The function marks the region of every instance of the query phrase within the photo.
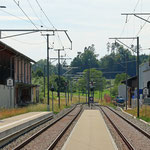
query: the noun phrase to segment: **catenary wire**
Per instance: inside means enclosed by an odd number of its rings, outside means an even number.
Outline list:
[[[21,17],[19,17],[7,11],[0,9],[0,11],[14,17],[24,21],[31,24],[32,23],[28,20]],[[34,25],[40,26],[40,24],[36,24]]]
[[[124,32],[127,24],[130,20],[131,18],[131,16],[128,17],[127,15],[126,18],[125,22],[123,26],[123,28],[120,34],[121,37]],[[133,10],[134,13],[136,9],[140,1],[141,0],[138,0]]]
[[[38,0],[35,0],[40,9],[50,24],[55,30],[56,28],[50,20],[48,16],[46,14],[39,2]],[[61,46],[64,47],[60,38],[59,34],[57,32],[56,34],[57,36],[59,41],[60,41]]]
[[[40,21],[41,25],[45,26],[47,28],[45,24],[43,22],[39,17],[34,9],[31,4],[29,0],[27,0],[28,3],[33,12],[38,19]]]
[[[16,1],[17,0],[13,0],[14,2],[20,9],[23,13],[28,19],[37,30],[38,28],[30,18],[26,13]]]

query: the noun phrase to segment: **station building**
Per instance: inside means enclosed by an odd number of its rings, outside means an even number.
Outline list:
[[[140,101],[141,106],[142,104],[146,104],[150,105],[150,62],[148,62],[141,64],[139,67],[139,87]],[[137,76],[133,76],[135,77],[132,77],[127,80],[128,92],[128,106],[133,108],[137,106],[137,100],[136,102],[137,96]],[[126,82],[126,81],[122,81],[122,82],[125,86]],[[125,93],[125,87],[122,91],[122,93]],[[124,86],[122,85],[118,87],[121,88],[121,86]]]
[[[12,108],[25,105],[29,103],[38,102],[39,98],[39,86],[37,85],[33,85],[31,81],[32,77],[32,73],[31,68],[32,63],[35,63],[35,61],[21,53],[17,51],[11,47],[4,43],[0,41],[0,108]],[[13,83],[13,86],[9,87],[7,84],[7,79],[12,79]]]

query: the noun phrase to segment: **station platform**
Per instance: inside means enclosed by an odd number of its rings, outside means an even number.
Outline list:
[[[36,124],[40,124],[46,119],[53,118],[53,114],[50,112],[30,112],[28,113],[27,113],[19,115],[12,117],[6,119],[0,120],[0,145],[3,144],[5,144],[5,142],[3,143],[2,141],[6,138],[10,136],[10,138],[13,134],[22,131],[23,134],[23,131],[26,131],[38,125]]]
[[[99,110],[84,110],[84,111],[78,121],[71,133],[63,147],[62,150],[117,150],[117,147],[113,140],[113,139],[107,127],[101,114]]]

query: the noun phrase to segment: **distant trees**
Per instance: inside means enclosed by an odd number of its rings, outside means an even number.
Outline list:
[[[78,53],[77,57],[75,57],[71,63],[71,67],[78,67],[78,68],[73,70],[72,73],[75,74],[78,72],[82,72],[86,69],[91,68],[99,68],[99,62],[97,58],[99,56],[95,54],[95,48],[93,43],[91,46],[87,47],[84,48],[84,52],[82,53]]]
[[[84,48],[84,53],[78,52],[77,56],[73,59],[70,65],[72,67],[77,67],[76,69],[72,69],[71,74],[75,75],[79,72],[83,72],[83,77],[82,77],[77,81],[79,82],[73,82],[72,86],[73,84],[72,90],[74,91],[79,90],[83,92],[87,91],[87,75],[89,67],[90,69],[90,81],[93,81],[95,88],[95,90],[98,90],[103,91],[106,85],[106,79],[115,79],[114,84],[114,88],[112,88],[112,95],[115,95],[117,92],[117,88],[121,81],[126,79],[125,78],[125,73],[126,59],[127,61],[127,68],[128,66],[127,72],[128,76],[132,76],[136,75],[136,55],[132,54],[132,52],[124,48],[124,47],[117,43],[111,43],[113,44],[108,46],[111,50],[111,53],[106,55],[100,59],[98,59],[98,55],[95,54],[95,50],[94,43],[90,46]],[[46,59],[42,59],[37,62],[37,63],[32,65],[33,83],[41,85],[40,86],[42,92],[43,90],[43,86],[44,66],[45,66],[45,74],[47,77],[47,61]],[[50,88],[53,83],[53,85],[56,92],[58,88],[58,64],[53,66],[50,62],[49,72],[50,70]],[[66,71],[64,67],[64,66],[68,66],[66,62],[63,62],[60,67],[61,71],[61,76],[60,89],[62,92],[66,90],[65,89],[66,79],[62,76],[65,72]],[[149,57],[148,55],[143,54],[141,55],[140,56],[140,64],[146,61],[148,61]],[[121,73],[122,72],[124,74],[118,74],[117,72]],[[99,69],[100,71],[96,70]]]
[[[81,77],[78,81],[78,86],[80,91],[85,92],[87,90],[88,84],[88,73],[89,73],[90,78],[90,82],[92,82],[94,87],[94,90],[98,90],[103,91],[103,90],[105,87],[106,83],[106,79],[102,76],[102,72],[95,69],[89,69],[91,70],[85,69],[83,72],[83,77]],[[87,71],[91,71],[89,72]]]

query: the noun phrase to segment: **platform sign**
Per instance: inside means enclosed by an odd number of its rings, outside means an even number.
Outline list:
[[[12,87],[13,85],[13,79],[12,78],[8,78],[7,81],[7,85],[8,87]]]
[[[143,95],[147,96],[148,94],[148,90],[149,89],[145,88],[143,90]]]
[[[93,97],[89,97],[89,103],[93,103],[94,102],[94,98]]]

